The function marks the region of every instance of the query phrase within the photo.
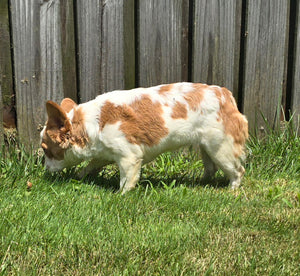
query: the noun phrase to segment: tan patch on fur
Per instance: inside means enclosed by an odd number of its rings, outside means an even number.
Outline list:
[[[164,121],[161,115],[163,112],[162,107],[160,103],[153,103],[149,96],[143,95],[141,99],[135,101],[129,105],[116,105],[109,101],[105,103],[101,110],[100,124],[100,128],[102,131],[106,124],[114,124],[119,121],[121,122],[120,129],[125,135],[128,141],[133,144],[144,144],[150,146],[158,144],[162,138],[168,134],[168,129],[164,125]]]
[[[164,85],[160,87],[159,94],[163,94],[168,92],[172,89],[174,85],[172,84],[166,84],[168,85]]]
[[[85,119],[84,118],[84,114],[81,107],[77,109],[74,109],[74,115],[72,119],[72,123],[71,140],[71,144],[73,145],[75,144],[82,148],[85,147],[89,140],[87,135],[84,123]]]
[[[204,91],[203,91],[207,86],[208,85],[200,84],[193,84],[194,88],[194,90],[185,94],[184,97],[188,104],[191,110],[196,111],[199,109],[200,104],[203,99],[204,95]]]
[[[215,93],[220,103],[220,107],[219,116],[218,120],[222,120],[225,129],[225,133],[233,137],[234,142],[236,149],[235,156],[238,157],[243,153],[243,148],[245,143],[248,138],[248,123],[244,116],[240,113],[237,107],[235,99],[233,97],[231,92],[225,88],[217,89],[216,88]]]
[[[176,102],[173,108],[171,116],[174,119],[187,119],[187,109],[185,105],[186,104],[179,103],[181,102]]]

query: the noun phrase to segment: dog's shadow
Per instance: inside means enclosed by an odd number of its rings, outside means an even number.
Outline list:
[[[142,171],[140,180],[137,186],[146,188],[147,186],[156,189],[174,188],[181,185],[192,188],[199,187],[199,186],[206,187],[211,187],[217,189],[223,189],[229,187],[229,180],[220,173],[218,172],[214,178],[210,179],[204,179],[200,177],[202,176],[178,175],[174,176],[166,175],[162,177],[153,175],[154,176],[143,175],[143,171]],[[58,173],[50,173],[46,171],[44,175],[50,182],[60,184],[58,183],[75,182],[79,185],[81,184],[86,185],[94,185],[100,188],[108,190],[115,192],[119,191],[119,184],[120,178],[118,170],[115,168],[104,168],[104,170],[95,175],[88,175],[80,179],[75,176],[77,172],[75,168]]]
[[[158,189],[162,188],[163,189],[168,188],[177,187],[182,185],[186,187],[193,188],[201,186],[202,187],[210,187],[218,189],[222,189],[228,187],[229,185],[229,180],[222,176],[218,175],[216,177],[209,179],[204,179],[200,177],[191,177],[187,176],[181,177],[175,177],[167,176],[162,178],[156,177],[141,178],[140,183],[140,185],[144,185],[145,186],[150,184],[153,188]]]

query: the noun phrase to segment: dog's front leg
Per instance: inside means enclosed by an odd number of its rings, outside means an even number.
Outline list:
[[[128,191],[134,189],[138,181],[139,181],[142,162],[142,159],[130,158],[126,157],[128,158],[121,158],[118,164],[120,171],[120,193],[121,191],[123,195],[124,194]]]

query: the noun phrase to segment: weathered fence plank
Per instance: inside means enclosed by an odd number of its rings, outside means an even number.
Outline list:
[[[183,81],[188,79],[188,27],[189,5],[189,1],[181,0],[139,0],[138,5],[138,64],[138,86],[149,86],[164,83],[169,83],[179,81]]]
[[[66,80],[64,86],[63,74],[62,49],[66,45],[62,45],[62,39],[64,33],[69,32],[69,28],[61,30],[61,13],[72,8],[69,2],[57,0],[43,0],[39,1],[31,0],[26,0],[22,1],[11,1],[13,38],[14,63],[15,73],[16,102],[18,125],[18,130],[20,137],[23,142],[31,142],[32,145],[36,145],[39,140],[39,133],[37,128],[45,123],[45,101],[49,99],[59,102],[64,96],[64,87],[68,86],[71,78],[76,84],[76,74],[73,68],[69,69],[65,66],[69,76]],[[68,96],[76,94],[76,90],[67,93]],[[62,14],[67,22],[66,14]],[[64,48],[68,49],[70,43]],[[70,87],[76,87],[73,83]],[[64,8],[60,6],[65,4]]]
[[[9,10],[8,5],[8,1],[0,1],[0,84],[2,91],[2,96],[0,99],[0,103],[3,99],[3,105],[1,109],[0,108],[0,113],[2,113],[2,109],[4,105],[7,106],[11,106],[13,103],[13,84],[12,71],[11,58],[10,43],[9,20],[9,16],[8,12]],[[2,125],[2,120],[0,120],[0,124]]]
[[[61,44],[60,19],[60,4],[59,0],[50,1],[44,0],[46,1],[42,1],[39,10],[40,14],[39,18],[40,22],[40,35],[38,43],[40,43],[40,58],[38,55],[37,58],[41,60],[40,69],[41,73],[40,78],[40,93],[46,93],[46,99],[50,99],[56,102],[60,102],[63,97],[62,65]],[[40,107],[44,110],[44,105]]]
[[[40,53],[39,32],[40,28],[39,11],[40,4],[36,1],[30,0],[25,0],[23,1],[11,1],[12,24],[13,38],[14,63],[15,75],[16,101],[18,132],[20,137],[23,142],[31,142],[33,145],[37,140],[37,125],[43,123],[44,113],[41,107],[41,103],[46,98],[44,93],[40,90],[41,80]]]
[[[300,135],[300,5],[298,2],[297,13],[297,20],[295,45],[295,49],[294,54],[295,62],[293,76],[292,97],[292,104],[291,108],[292,113],[294,116],[294,120],[295,124],[299,127],[298,132]]]
[[[46,97],[57,102],[61,101],[63,97],[69,97],[77,101],[76,78],[76,70],[74,29],[73,4],[73,0],[54,0],[50,1],[46,0],[42,0],[40,7],[40,48],[41,70],[41,78],[42,90],[46,93]]]
[[[134,30],[134,0],[115,0],[113,1],[107,1],[104,7],[103,16],[102,41],[102,47],[101,78],[101,92],[109,91],[117,89],[134,88],[135,84],[135,77]]]
[[[78,50],[79,82],[79,101],[84,102],[93,98],[101,91],[101,69],[101,43],[102,35],[101,33],[103,17],[103,0],[78,0],[76,9],[77,15],[77,29],[78,35],[77,40]]]
[[[79,86],[80,100],[83,102],[94,98],[98,94],[111,90],[125,88],[125,83],[128,88],[134,87],[134,74],[132,70],[134,70],[134,23],[132,19],[134,10],[134,1],[130,0],[129,1],[115,0],[110,1],[96,0],[79,0],[77,3],[77,20],[78,38],[79,64],[79,78],[80,88]],[[126,18],[123,15],[131,12],[130,17]],[[126,31],[123,26],[126,26]]]
[[[233,91],[236,98],[238,94],[239,76],[240,35],[241,31],[242,0],[230,0],[226,1],[218,0],[209,1],[201,0],[195,2],[194,22],[193,26],[194,30],[193,45],[193,64],[192,71],[193,81],[224,86]]]
[[[248,118],[250,123],[250,128],[252,131],[256,128],[265,128],[261,114],[261,111],[271,126],[276,127],[280,118],[280,105],[282,102],[282,97],[285,93],[286,66],[287,58],[288,20],[288,15],[289,2],[284,0],[258,0],[256,1],[247,1],[248,5],[247,10],[247,30],[245,61],[244,84],[244,96],[243,100],[244,106],[244,111]]]
[[[60,0],[60,23],[61,35],[61,45],[62,67],[62,71],[63,87],[64,97],[68,97],[71,98],[77,102],[77,74],[75,40],[74,7],[73,0]]]

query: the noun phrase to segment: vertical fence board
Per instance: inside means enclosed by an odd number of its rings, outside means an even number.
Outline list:
[[[294,55],[295,63],[293,75],[292,98],[292,104],[291,109],[293,115],[294,113],[294,121],[299,128],[298,130],[298,134],[300,134],[300,4],[298,4],[297,11],[297,18],[296,23],[297,21],[296,31],[295,48]]]
[[[79,81],[79,101],[84,102],[94,98],[101,90],[101,68],[101,44],[102,34],[101,34],[103,15],[103,5],[102,0],[77,0],[77,25],[78,35],[77,39],[78,49]]]
[[[77,3],[77,18],[79,61],[79,69],[80,97],[82,102],[92,99],[99,94],[111,90],[125,88],[125,84],[131,88],[134,84],[134,49],[134,24],[133,20],[134,10],[134,1],[130,0],[129,1],[115,0],[110,1],[92,0],[79,0]],[[124,14],[129,14],[133,18],[124,18]],[[123,26],[126,26],[126,31]]]
[[[101,70],[101,91],[109,91],[117,89],[133,88],[135,84],[135,80],[134,45],[134,0],[129,0],[125,1],[121,0],[115,0],[113,1],[106,1],[103,13],[102,43],[102,50],[101,57],[102,55]]]
[[[9,9],[8,5],[8,1],[1,1],[0,4],[0,87],[2,96],[0,98],[0,104],[1,102],[0,111],[1,115],[0,122],[0,129],[2,128],[3,108],[5,106],[11,106],[13,103],[13,81],[12,72],[11,57],[10,44],[9,21],[9,15],[8,13]],[[0,140],[1,142],[1,137]]]
[[[258,0],[256,1],[248,1],[247,14],[247,32],[245,60],[244,95],[243,101],[244,105],[244,111],[248,118],[250,123],[250,128],[252,131],[256,128],[265,128],[262,118],[261,111],[271,126],[276,127],[280,118],[280,106],[285,87],[287,52],[288,26],[288,9],[289,5],[288,1],[282,0]]]
[[[193,60],[193,81],[202,82],[210,84],[214,84],[226,87],[232,91],[236,98],[238,93],[239,77],[239,64],[240,42],[241,24],[242,0],[227,0],[229,1],[216,0],[208,1],[202,0],[200,1],[195,1],[194,23]]]
[[[189,1],[179,0],[140,0],[138,12],[138,44],[138,51],[139,73],[138,86],[149,86],[164,83],[168,83],[187,80],[188,76],[188,70],[187,66],[188,62],[188,27]]]
[[[39,140],[39,132],[37,128],[44,124],[46,118],[45,113],[45,101],[49,99],[59,102],[64,96],[63,86],[62,61],[62,43],[61,16],[61,4],[60,0],[54,0],[50,1],[46,0],[37,1],[33,0],[26,0],[22,1],[11,1],[13,42],[16,96],[16,102],[18,125],[18,131],[21,139],[26,145],[30,143],[36,147]],[[62,1],[64,6],[67,3]]]
[[[73,99],[73,100],[77,101],[77,89],[76,56],[75,47],[74,10],[74,6],[73,0],[60,0],[60,21],[61,37],[62,67],[62,71],[63,87],[64,97],[68,97]]]
[[[39,2],[31,0],[26,0],[22,1],[11,1],[12,17],[13,44],[14,56],[15,79],[16,97],[16,103],[18,126],[18,132],[20,137],[23,142],[37,142],[37,133],[36,126],[42,123],[41,118],[45,118],[41,108],[41,103],[45,97],[40,89],[40,78],[41,80],[40,63],[39,32],[40,28],[39,15]]]
[[[49,99],[59,102],[65,97],[69,97],[77,101],[76,75],[75,44],[74,31],[73,0],[54,0],[50,1],[46,0],[42,0],[40,7],[40,41],[41,75],[42,89],[48,99]]]
[[[50,99],[56,102],[60,102],[63,97],[62,65],[61,44],[60,19],[60,1],[56,0],[52,1],[42,0],[40,6],[39,13],[40,11],[40,39],[36,42],[41,44],[40,45],[41,74],[40,79],[41,80],[40,87],[40,94],[47,94],[45,99]],[[45,109],[43,105],[41,112]]]

